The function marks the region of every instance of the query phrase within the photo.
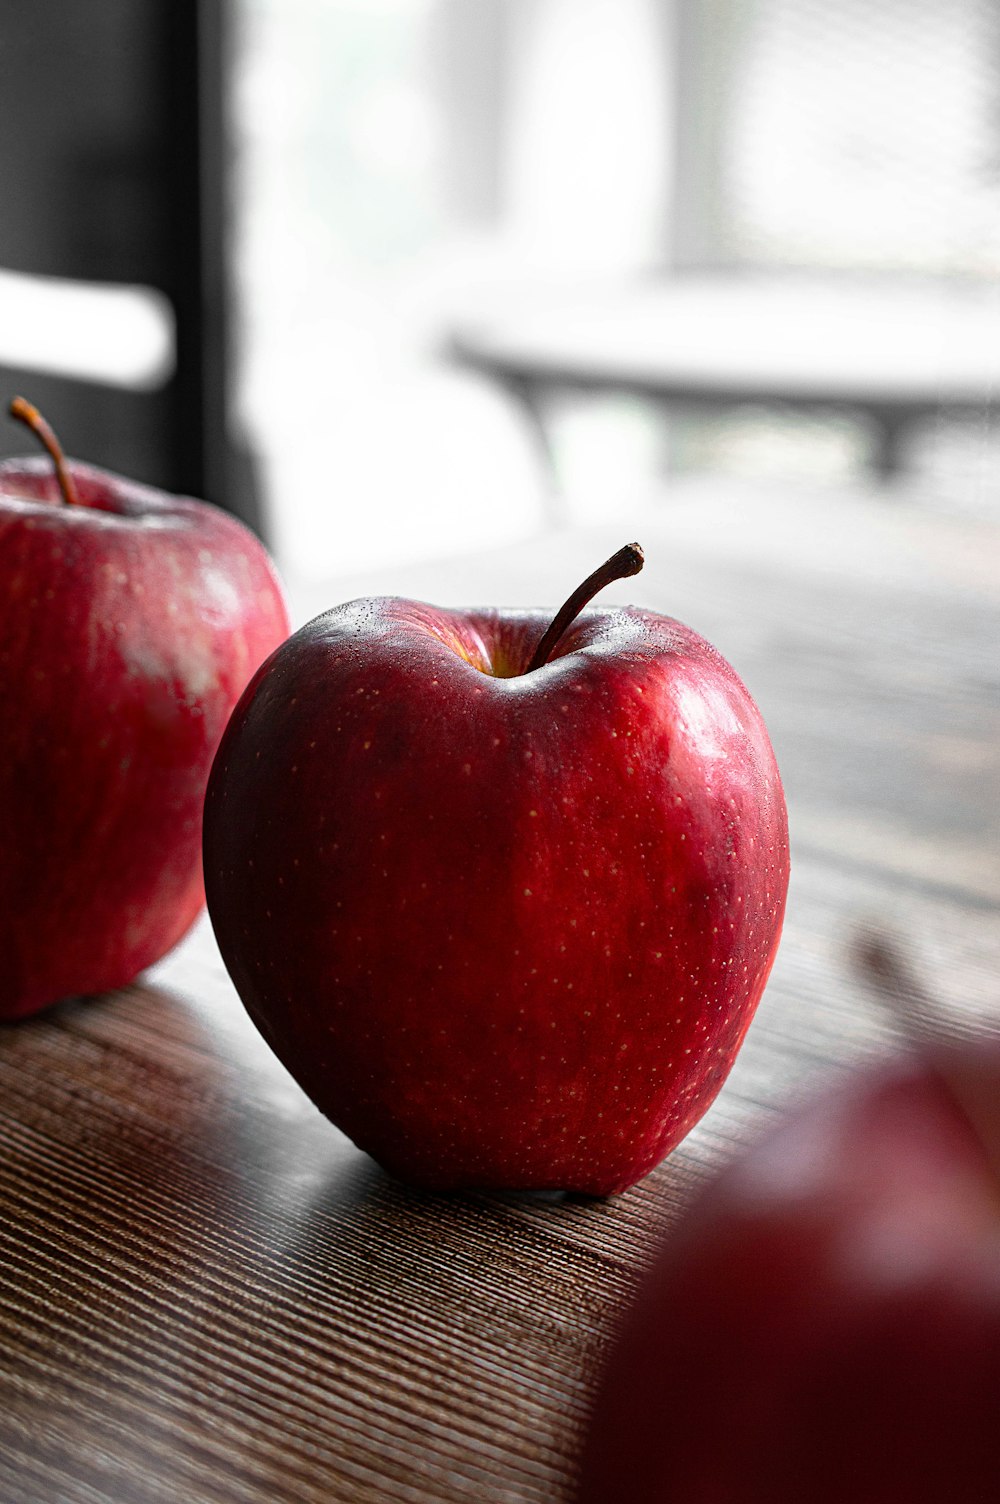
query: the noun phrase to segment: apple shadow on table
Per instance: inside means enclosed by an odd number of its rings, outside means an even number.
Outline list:
[[[638,1209],[628,1196],[601,1198],[571,1192],[470,1189],[441,1192],[422,1189],[394,1177],[322,1119],[324,1128],[343,1148],[331,1171],[302,1203],[300,1215],[289,1222],[279,1257],[290,1271],[306,1256],[312,1267],[340,1280],[346,1265],[364,1270],[364,1286],[370,1297],[405,1306],[409,1293],[418,1296],[426,1280],[454,1312],[468,1305],[481,1318],[484,1299],[493,1298],[498,1312],[523,1308],[518,1288],[539,1283],[538,1296],[565,1278],[569,1304],[603,1257],[597,1249],[607,1222],[633,1219]],[[545,1301],[529,1300],[523,1311],[534,1308],[534,1321]],[[489,1269],[492,1277],[484,1287],[480,1276]]]
[[[36,1016],[0,1028],[0,1059],[20,1082],[14,1109],[24,1127],[52,1141],[70,1162],[84,1161],[99,1173],[95,1183],[100,1189],[104,1175],[123,1178],[152,1197],[169,1186],[175,1207],[181,1205],[181,1188],[196,1188],[216,1201],[231,1180],[228,1158],[229,1136],[220,1126],[219,1107],[226,1068],[210,1035],[183,998],[153,983],[140,982],[115,992],[65,999]]]
[[[406,1186],[357,1151],[306,1202],[270,1255],[268,1278],[278,1290],[306,1292],[311,1392],[320,1398],[320,1431],[329,1424],[331,1436],[369,1431],[368,1408],[376,1405],[380,1429],[414,1461],[413,1486],[436,1498],[434,1470],[447,1449],[443,1435],[464,1436],[463,1447],[474,1451],[481,1438],[510,1449],[512,1463],[531,1437],[531,1455],[548,1457],[558,1478],[571,1467],[579,1428],[619,1312],[632,1292],[636,1272],[600,1239],[600,1222],[620,1215],[621,1200],[592,1202],[493,1192],[433,1193]],[[380,1404],[384,1384],[420,1392],[420,1407],[410,1415]],[[360,1363],[357,1394],[344,1399],[341,1374]],[[538,1390],[557,1388],[567,1399],[561,1406],[538,1405]]]
[[[16,1249],[5,1273],[14,1292],[46,1284],[46,1327],[66,1352],[98,1352],[109,1396],[101,1416],[76,1417],[58,1367],[39,1373],[26,1421],[47,1437],[71,1477],[81,1475],[117,1498],[124,1479],[168,1483],[163,1468],[196,1468],[217,1427],[245,1440],[246,1467],[277,1496],[287,1487],[298,1439],[283,1447],[289,1390],[308,1425],[308,1445],[336,1460],[348,1431],[376,1470],[383,1431],[430,1482],[442,1460],[441,1417],[477,1435],[494,1427],[516,1446],[538,1426],[528,1387],[494,1393],[493,1353],[502,1352],[510,1375],[563,1373],[572,1387],[597,1368],[608,1318],[603,1298],[594,1308],[598,1266],[580,1221],[604,1215],[603,1206],[508,1193],[429,1194],[398,1183],[322,1118],[278,1065],[256,1053],[235,1010],[220,1033],[185,994],[146,981],[118,993],[66,1002],[36,1019],[0,1032],[0,1068],[20,1089],[10,1097],[26,1149],[19,1179],[1,1210],[13,1224],[41,1217],[52,1229],[50,1242]],[[375,1434],[368,1420],[380,1363],[426,1396],[417,1416],[381,1407]],[[170,1413],[170,1455],[152,1454],[139,1415]],[[566,1454],[571,1419],[561,1411],[546,1416],[548,1456]],[[273,1446],[258,1446],[261,1427],[273,1428]]]
[[[224,1309],[229,1278],[227,1233],[246,1224],[246,1196],[228,1156],[234,1137],[219,1121],[218,1103],[224,1071],[208,1037],[183,1001],[160,987],[143,984],[116,993],[64,1001],[36,1017],[0,1030],[0,1068],[5,1082],[6,1149],[18,1173],[2,1178],[0,1217],[10,1228],[34,1227],[35,1236],[10,1239],[4,1265],[8,1289],[30,1327],[42,1282],[46,1348],[68,1353],[74,1362],[95,1353],[108,1386],[104,1411],[87,1426],[74,1411],[63,1365],[45,1364],[24,1394],[22,1419],[61,1457],[69,1476],[76,1476],[83,1456],[98,1481],[106,1467],[110,1492],[116,1499],[131,1453],[139,1477],[143,1439],[132,1423],[139,1391],[154,1403],[182,1354],[193,1299],[203,1310]]]

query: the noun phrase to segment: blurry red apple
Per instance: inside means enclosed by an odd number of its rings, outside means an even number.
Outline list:
[[[788,875],[786,811],[772,750],[758,711],[734,671],[701,637],[675,621],[637,608],[578,611],[604,583],[641,567],[642,552],[632,545],[583,583],[552,622],[539,611],[449,610],[400,599],[360,599],[325,613],[296,633],[255,676],[230,722],[212,772],[205,813],[205,867],[209,909],[223,957],[249,1013],[278,1056],[322,1111],[393,1174],[430,1187],[494,1186],[616,1193],[652,1169],[706,1111],[729,1071],[761,993],[778,944]]]
[[[288,621],[279,586],[262,544],[236,520],[206,503],[167,495],[79,463],[65,461],[50,431],[31,405],[18,398],[11,408],[45,441],[52,459],[0,462],[0,831],[0,1019],[23,1017],[69,995],[91,993],[125,984],[167,951],[187,930],[203,903],[200,845],[203,797],[211,762],[232,706],[263,658],[287,635]]]
[[[703,1194],[648,1273],[615,1341],[600,1382],[583,1459],[580,1504],[947,1504],[1000,1500],[997,1417],[1000,1400],[1000,1182],[987,1145],[1000,1150],[1000,1048],[970,1044],[950,1052],[945,1069],[921,1058],[880,1063],[802,1107],[733,1163]],[[986,1103],[991,1131],[982,1133],[961,1103]]]

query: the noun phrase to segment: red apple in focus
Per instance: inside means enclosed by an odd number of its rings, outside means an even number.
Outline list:
[[[18,398],[11,410],[35,428],[53,458],[0,462],[0,679],[4,708],[0,731],[0,957],[0,1019],[22,1018],[64,997],[122,986],[175,945],[202,907],[201,814],[209,768],[228,716],[252,673],[289,630],[278,580],[260,542],[236,520],[204,502],[164,494],[63,457],[50,431],[32,407]]]
[[[601,1378],[583,1458],[581,1504],[933,1504],[1000,1500],[997,1418],[1000,1401],[1000,1182],[984,1143],[939,1070],[919,1060],[899,1060],[869,1069],[796,1112],[721,1174],[670,1237],[626,1317]],[[969,1099],[991,1104],[995,1150],[1000,1148],[1000,1049],[968,1046],[954,1052],[947,1073]]]
[[[735,672],[707,642],[679,622],[636,608],[576,612],[604,583],[641,566],[635,545],[585,581],[552,622],[540,611],[449,610],[402,599],[360,599],[325,613],[292,636],[254,677],[227,728],[210,780],[205,816],[205,868],[209,910],[224,960],[252,1018],[292,1075],[333,1122],[393,1174],[421,1185],[565,1189],[600,1195],[621,1191],[654,1167],[704,1113],[722,1085],[760,997],[778,944],[788,877],[787,824],[781,784],[762,718]]]

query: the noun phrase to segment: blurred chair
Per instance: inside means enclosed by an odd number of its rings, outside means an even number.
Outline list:
[[[46,412],[69,453],[152,484],[214,500],[260,530],[260,507],[248,454],[234,440],[229,424],[231,294],[227,240],[225,91],[229,61],[227,0],[103,0],[99,5],[69,6],[62,0],[35,0],[26,8],[6,8],[0,36],[0,271],[58,281],[51,290],[64,296],[69,282],[147,289],[147,314],[162,318],[167,355],[161,369],[135,381],[88,378],[86,351],[50,370],[30,351],[12,360],[0,324],[0,390],[5,401],[20,390]],[[0,423],[0,453],[25,452],[29,441],[14,424]],[[47,305],[45,280],[24,284],[42,309]],[[58,346],[58,331],[39,328],[38,348]],[[7,275],[6,296],[16,296],[17,278]]]

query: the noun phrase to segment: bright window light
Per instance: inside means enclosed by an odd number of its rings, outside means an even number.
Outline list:
[[[0,364],[39,372],[94,381],[131,389],[150,390],[160,387],[173,372],[175,361],[175,336],[173,314],[168,298],[149,287],[94,284],[36,276],[0,270]]]

